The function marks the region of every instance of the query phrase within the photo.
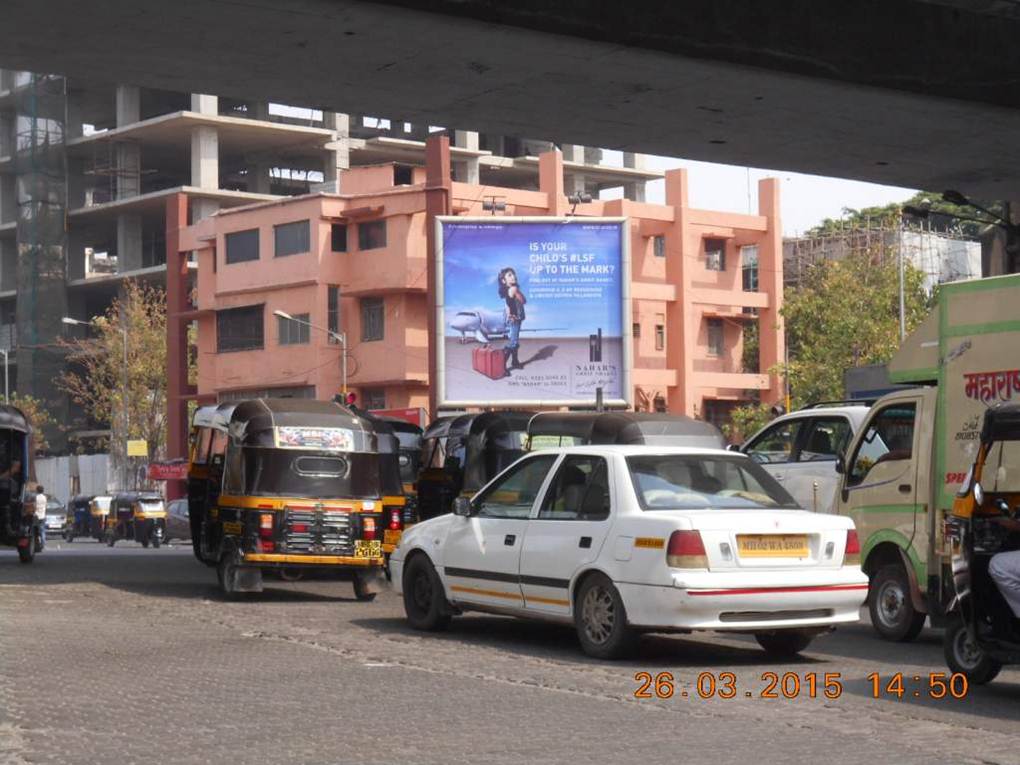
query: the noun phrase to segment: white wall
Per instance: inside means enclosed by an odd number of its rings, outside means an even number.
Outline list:
[[[36,480],[43,485],[46,493],[65,504],[74,493],[90,495],[106,493],[113,482],[109,479],[110,463],[109,456],[104,454],[70,457],[55,457],[36,459]],[[72,492],[72,463],[76,459],[79,478],[79,486],[77,492]]]

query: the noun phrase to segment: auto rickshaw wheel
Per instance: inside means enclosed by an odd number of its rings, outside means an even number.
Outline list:
[[[944,657],[951,672],[963,674],[971,684],[980,685],[988,683],[998,675],[1004,665],[986,654],[973,640],[961,618],[957,616],[945,629],[943,639]]]
[[[147,538],[142,538],[144,539],[140,540],[141,544],[144,548],[148,548],[150,540]]]
[[[906,572],[901,564],[895,563],[880,567],[872,578],[869,589],[868,603],[872,626],[880,636],[887,640],[898,642],[911,642],[918,636],[923,628],[927,615],[915,609],[911,597],[910,582]]]

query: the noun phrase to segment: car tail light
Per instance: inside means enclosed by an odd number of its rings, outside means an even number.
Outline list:
[[[273,513],[261,513],[259,519],[259,536],[264,539],[271,538],[273,533]]]
[[[673,532],[669,539],[666,552],[668,566],[675,568],[700,569],[708,569],[708,561],[706,551],[699,532],[695,530],[679,530]]]
[[[861,559],[861,553],[858,535],[855,529],[848,529],[847,534],[846,543],[843,563],[846,565],[860,565]]]
[[[400,509],[392,509],[390,513],[389,530],[400,530],[402,527],[402,521]]]
[[[374,540],[376,537],[376,522],[374,518],[368,517],[363,517],[363,532],[362,537],[366,540]]]

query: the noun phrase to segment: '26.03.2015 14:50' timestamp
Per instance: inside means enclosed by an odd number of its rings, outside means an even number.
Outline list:
[[[831,700],[839,699],[844,693],[844,680],[840,672],[815,673],[777,672],[765,671],[752,683],[740,682],[734,672],[701,672],[694,679],[689,690],[669,671],[654,673],[641,671],[634,674],[635,684],[634,697],[638,699],[669,699],[675,697],[709,699],[758,698],[771,699],[819,698]],[[969,689],[966,677],[960,673],[931,672],[926,675],[912,675],[899,672],[886,676],[874,672],[866,676],[872,698],[901,699],[905,698],[964,699]]]

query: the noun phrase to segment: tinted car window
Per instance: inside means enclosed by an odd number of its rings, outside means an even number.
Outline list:
[[[850,425],[847,419],[842,417],[833,417],[829,418],[813,418],[808,427],[797,457],[797,462],[807,462],[827,460],[834,460],[838,454],[842,452],[850,434]]]

